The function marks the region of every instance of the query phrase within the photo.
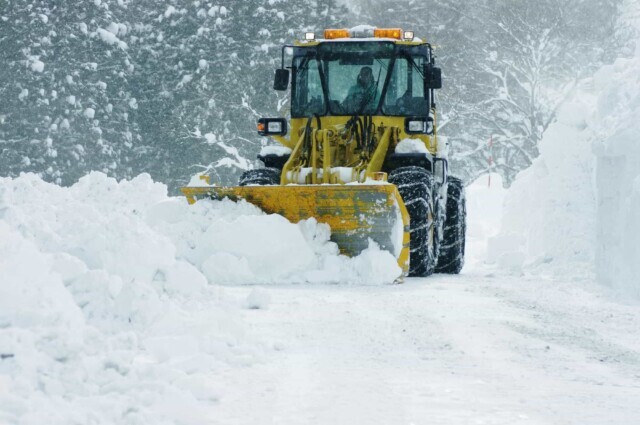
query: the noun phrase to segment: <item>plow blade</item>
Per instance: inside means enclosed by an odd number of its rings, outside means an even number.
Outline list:
[[[370,238],[382,248],[393,254],[406,276],[409,264],[409,217],[403,202],[395,185],[387,184],[379,185],[311,185],[267,186],[213,187],[189,187],[181,189],[190,204],[200,199],[211,199],[220,200],[226,198],[235,201],[243,199],[269,213],[282,215],[293,223],[313,217],[319,222],[328,224],[331,229],[331,240],[337,244],[342,254],[355,256],[368,247]]]

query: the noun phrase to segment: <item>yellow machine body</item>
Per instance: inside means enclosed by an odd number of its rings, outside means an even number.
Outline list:
[[[356,255],[368,247],[370,239],[382,248],[394,254],[405,275],[409,268],[409,217],[403,201],[395,185],[387,183],[383,167],[386,158],[399,142],[407,138],[420,140],[431,155],[436,156],[438,150],[436,134],[408,134],[405,130],[405,117],[376,115],[366,117],[371,125],[370,140],[366,148],[354,141],[354,131],[347,124],[352,116],[325,115],[308,118],[290,118],[289,137],[269,136],[293,151],[282,169],[279,186],[189,187],[181,189],[191,204],[202,198],[244,200],[259,207],[267,213],[280,214],[294,223],[313,217],[331,227],[332,241],[337,243],[342,253],[351,256]],[[296,47],[316,46],[318,42],[296,42]],[[398,44],[426,44],[423,42],[410,42],[398,40]],[[435,109],[430,109],[430,114],[435,130]]]

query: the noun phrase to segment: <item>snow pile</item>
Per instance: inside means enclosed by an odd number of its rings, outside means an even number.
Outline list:
[[[594,122],[594,151],[597,157],[596,180],[598,197],[597,214],[597,273],[599,281],[626,295],[640,296],[640,211],[640,103],[640,47],[634,59],[618,59],[613,65],[602,68],[595,76],[594,81],[599,94],[597,105],[597,118]]]
[[[182,198],[171,198],[150,207],[148,219],[155,229],[168,236],[176,247],[178,257],[197,267],[211,283],[224,284],[247,284],[296,283],[303,282],[326,283],[381,284],[393,282],[401,272],[394,257],[373,244],[356,258],[340,257],[337,245],[329,241],[331,229],[312,218],[294,225],[280,215],[267,215],[256,207],[245,202],[235,203],[228,200],[218,201],[200,201],[190,207]],[[381,269],[380,273],[372,274],[371,270]]]
[[[43,182],[33,175],[0,181],[0,423],[40,424],[99,423],[173,423],[196,424],[205,422],[221,392],[210,375],[230,362],[252,363],[260,357],[260,346],[245,338],[238,315],[193,265],[176,257],[172,241],[144,223],[145,206],[166,198],[166,188],[142,176],[130,182],[118,183],[99,174],[91,174],[71,188],[63,188]]]
[[[539,145],[540,155],[528,169],[520,173],[506,195],[504,209],[504,218],[500,234],[489,241],[488,260],[518,273],[525,264],[531,271],[539,266],[544,270],[550,270],[555,274],[564,274],[576,277],[589,277],[593,271],[595,236],[595,195],[592,183],[594,163],[591,147],[591,132],[586,125],[591,119],[593,98],[584,86],[572,101],[564,105],[559,112],[557,122],[551,125]]]
[[[247,300],[229,300],[215,283],[346,282],[372,284],[390,283],[400,274],[393,256],[372,246],[356,259],[339,256],[336,245],[329,241],[329,228],[310,220],[293,225],[280,216],[266,215],[247,203],[205,201],[189,207],[184,198],[168,198],[166,186],[153,182],[147,174],[119,183],[99,173],[91,173],[69,189],[46,183],[32,174],[0,181],[0,423],[42,424],[94,423],[98,424],[129,423],[197,424],[206,422],[223,390],[217,387],[213,376],[230,363],[251,364],[262,357],[263,346],[246,337],[239,316],[242,308],[265,309],[270,301],[259,291]]]

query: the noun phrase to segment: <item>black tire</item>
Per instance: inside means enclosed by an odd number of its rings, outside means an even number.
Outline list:
[[[254,169],[246,171],[240,176],[239,182],[239,186],[258,185],[280,185],[280,175],[281,171],[275,168],[262,168],[260,169]]]
[[[409,276],[418,277],[430,276],[435,270],[436,257],[434,247],[435,226],[433,194],[434,182],[432,174],[423,168],[414,166],[405,166],[390,172],[388,181],[396,185],[407,209],[410,219],[410,259]]]
[[[446,219],[444,225],[443,238],[439,254],[436,270],[437,273],[458,274],[462,269],[464,264],[466,237],[466,202],[463,183],[460,179],[453,177],[449,177],[448,180],[446,210]]]

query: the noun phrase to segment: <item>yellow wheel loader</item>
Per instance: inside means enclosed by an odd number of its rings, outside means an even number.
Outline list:
[[[435,90],[441,89],[441,70],[436,67],[432,46],[401,29],[362,26],[351,29],[326,29],[321,39],[312,33],[282,48],[282,66],[275,72],[274,90],[290,91],[290,130],[287,118],[263,118],[258,121],[258,134],[272,138],[283,146],[264,148],[258,157],[266,168],[249,170],[243,174],[237,187],[189,187],[181,189],[191,203],[203,198],[245,200],[270,213],[281,214],[294,223],[312,217],[331,226],[332,238],[343,254],[354,256],[367,248],[372,241],[395,256],[405,275],[426,276],[434,272],[459,273],[464,263],[465,237],[465,199],[462,181],[449,176],[446,149],[439,145],[436,130]],[[285,50],[293,53],[289,66],[285,66]]]

